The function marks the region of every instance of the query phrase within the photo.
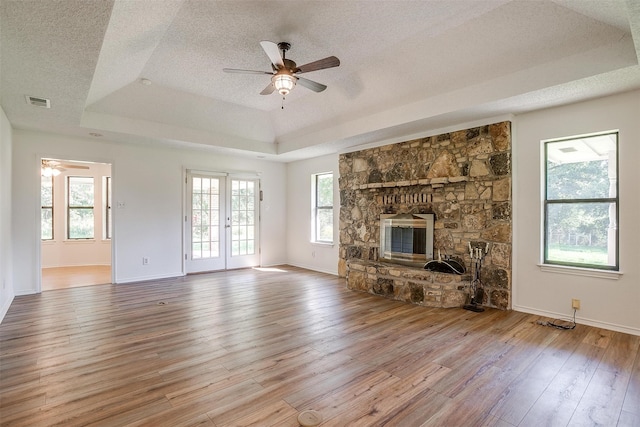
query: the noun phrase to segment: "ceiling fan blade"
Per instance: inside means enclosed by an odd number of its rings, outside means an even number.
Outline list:
[[[302,65],[297,68],[296,72],[301,73],[309,72],[323,69],[336,67],[340,65],[340,61],[336,56],[331,56],[326,58]]]
[[[271,83],[260,92],[261,95],[268,95],[274,92],[275,88],[275,86]]]
[[[250,74],[261,74],[259,75],[266,74],[270,75],[274,74],[272,72],[260,71],[248,70],[238,69],[224,68],[223,71],[227,73],[231,73]]]
[[[274,66],[277,71],[279,69],[285,66],[279,49],[277,44],[273,42],[269,41],[261,41],[260,44]]]
[[[316,92],[320,92],[324,91],[327,87],[327,86],[305,78],[299,77],[296,76],[299,84],[311,90]]]

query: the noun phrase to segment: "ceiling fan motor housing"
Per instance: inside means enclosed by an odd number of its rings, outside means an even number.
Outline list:
[[[297,71],[297,65],[294,61],[287,59],[283,59],[284,67],[284,68],[288,70],[289,72],[294,73]]]

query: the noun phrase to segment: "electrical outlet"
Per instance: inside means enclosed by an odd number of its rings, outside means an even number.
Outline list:
[[[148,265],[150,260],[148,257],[143,257],[142,260],[142,264],[144,265]]]
[[[580,308],[580,300],[578,299],[572,299],[572,309],[579,310]]]

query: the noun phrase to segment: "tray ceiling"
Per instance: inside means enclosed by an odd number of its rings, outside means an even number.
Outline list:
[[[388,1],[222,1],[129,0],[101,1],[70,0],[30,2],[1,0],[0,5],[0,90],[2,106],[14,127],[81,136],[98,133],[115,142],[157,144],[224,151],[285,161],[344,150],[355,146],[412,135],[462,123],[568,103],[640,87],[640,8],[635,1],[528,0]],[[223,67],[270,71],[270,62],[258,43],[262,40],[287,41],[293,45],[286,56],[302,64],[335,54],[341,61],[340,67],[308,73],[304,76],[329,86],[320,94],[298,86],[283,101],[279,95],[258,95],[269,82],[269,75],[223,74]],[[25,95],[51,99],[50,110],[26,104]]]

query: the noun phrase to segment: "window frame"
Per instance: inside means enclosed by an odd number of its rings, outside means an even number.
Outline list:
[[[329,245],[334,245],[335,229],[333,218],[334,214],[334,188],[335,180],[333,171],[325,172],[312,174],[312,223],[311,238],[313,243]],[[332,219],[332,227],[331,240],[326,240],[322,239],[318,236],[319,220],[321,211],[330,211]],[[319,205],[319,196],[318,192],[320,187],[318,184],[320,178],[330,176],[332,184],[332,190],[331,205]]]
[[[547,266],[568,267],[575,269],[581,269],[603,271],[618,272],[620,268],[619,264],[620,260],[620,255],[619,251],[620,245],[619,239],[620,235],[619,227],[620,203],[619,180],[619,131],[616,130],[597,133],[552,139],[541,141],[544,145],[543,170],[543,232],[542,264]],[[604,136],[610,135],[615,136],[615,145],[616,149],[615,158],[615,197],[583,198],[565,198],[549,199],[548,192],[549,188],[548,177],[549,154],[548,149],[550,144],[575,140]],[[602,203],[615,204],[615,238],[614,253],[615,261],[614,265],[608,265],[558,261],[549,259],[549,236],[548,227],[549,207],[553,205],[572,204],[604,204]]]
[[[96,231],[95,228],[95,178],[92,176],[67,176],[66,184],[66,211],[67,221],[66,234],[67,240],[72,240],[76,241],[83,240],[95,240]],[[93,188],[93,198],[91,206],[79,206],[71,205],[70,202],[71,182],[73,178],[91,179]],[[91,210],[94,222],[92,230],[92,237],[71,237],[71,212],[75,210]]]
[[[112,200],[112,187],[111,176],[106,176],[104,182],[104,221],[104,240],[112,240],[112,220],[111,216],[112,212],[112,208],[111,204]]]
[[[54,176],[41,176],[41,191],[40,195],[41,203],[41,221],[42,221],[42,215],[44,209],[49,209],[51,214],[51,238],[43,238],[42,235],[43,230],[42,226],[42,222],[41,223],[41,228],[40,232],[41,236],[41,240],[46,242],[53,241],[55,237],[55,229],[54,206],[55,189],[54,186]],[[50,179],[51,191],[51,205],[44,205],[42,202],[42,178],[46,178]]]

